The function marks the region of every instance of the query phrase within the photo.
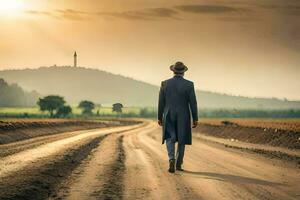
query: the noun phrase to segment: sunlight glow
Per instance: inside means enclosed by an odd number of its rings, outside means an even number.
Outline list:
[[[15,15],[19,14],[21,10],[22,10],[24,6],[24,2],[21,0],[0,0],[0,15]]]

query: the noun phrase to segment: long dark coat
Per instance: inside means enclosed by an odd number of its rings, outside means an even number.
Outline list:
[[[158,112],[158,120],[162,120],[163,126],[162,143],[164,144],[165,139],[171,137],[169,129],[170,125],[175,127],[170,127],[175,131],[176,137],[177,142],[183,144],[192,144],[191,123],[191,114],[194,121],[198,121],[198,113],[197,104],[193,82],[187,80],[182,77],[177,75],[170,79],[166,80],[162,82],[159,95]],[[170,123],[168,122],[173,121]]]

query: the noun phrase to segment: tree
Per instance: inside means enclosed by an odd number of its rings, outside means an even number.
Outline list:
[[[113,105],[112,111],[114,112],[121,113],[122,113],[122,111],[123,105],[120,103],[116,103],[114,104]]]
[[[82,114],[86,115],[90,115],[92,114],[92,110],[95,108],[95,104],[94,103],[90,101],[84,100],[85,101],[81,101],[78,107],[81,109],[82,109]]]
[[[64,106],[58,108],[56,115],[58,117],[66,117],[72,113],[72,108],[69,106],[64,105]]]
[[[60,96],[52,95],[50,95],[43,98],[39,98],[38,102],[37,103],[39,106],[41,111],[48,111],[50,113],[50,117],[53,117],[54,115],[54,111],[57,111],[59,108],[64,106],[65,102],[64,98]]]
[[[40,95],[36,92],[30,92],[24,91],[21,87],[16,84],[8,84],[4,79],[0,78],[0,107],[23,107],[34,106],[39,98]]]

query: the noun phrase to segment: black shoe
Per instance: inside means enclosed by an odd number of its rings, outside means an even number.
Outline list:
[[[180,166],[176,166],[176,170],[179,171],[184,171],[184,169]]]
[[[173,159],[169,161],[169,168],[168,172],[173,173],[175,173],[175,159]]]

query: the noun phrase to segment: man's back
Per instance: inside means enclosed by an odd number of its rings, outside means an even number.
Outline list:
[[[190,110],[194,119],[197,119],[197,104],[195,95],[193,82],[187,80],[182,77],[182,76],[177,75],[172,78],[164,81],[163,80],[161,87],[159,105],[159,112],[158,112],[161,117],[163,112],[169,112],[176,115],[180,113],[183,115],[189,115]]]
[[[174,77],[165,81],[164,80],[164,85],[166,105],[170,109],[175,110],[179,110],[188,109],[189,103],[189,93],[193,88],[193,84],[192,82],[185,79],[181,76],[174,76]]]

